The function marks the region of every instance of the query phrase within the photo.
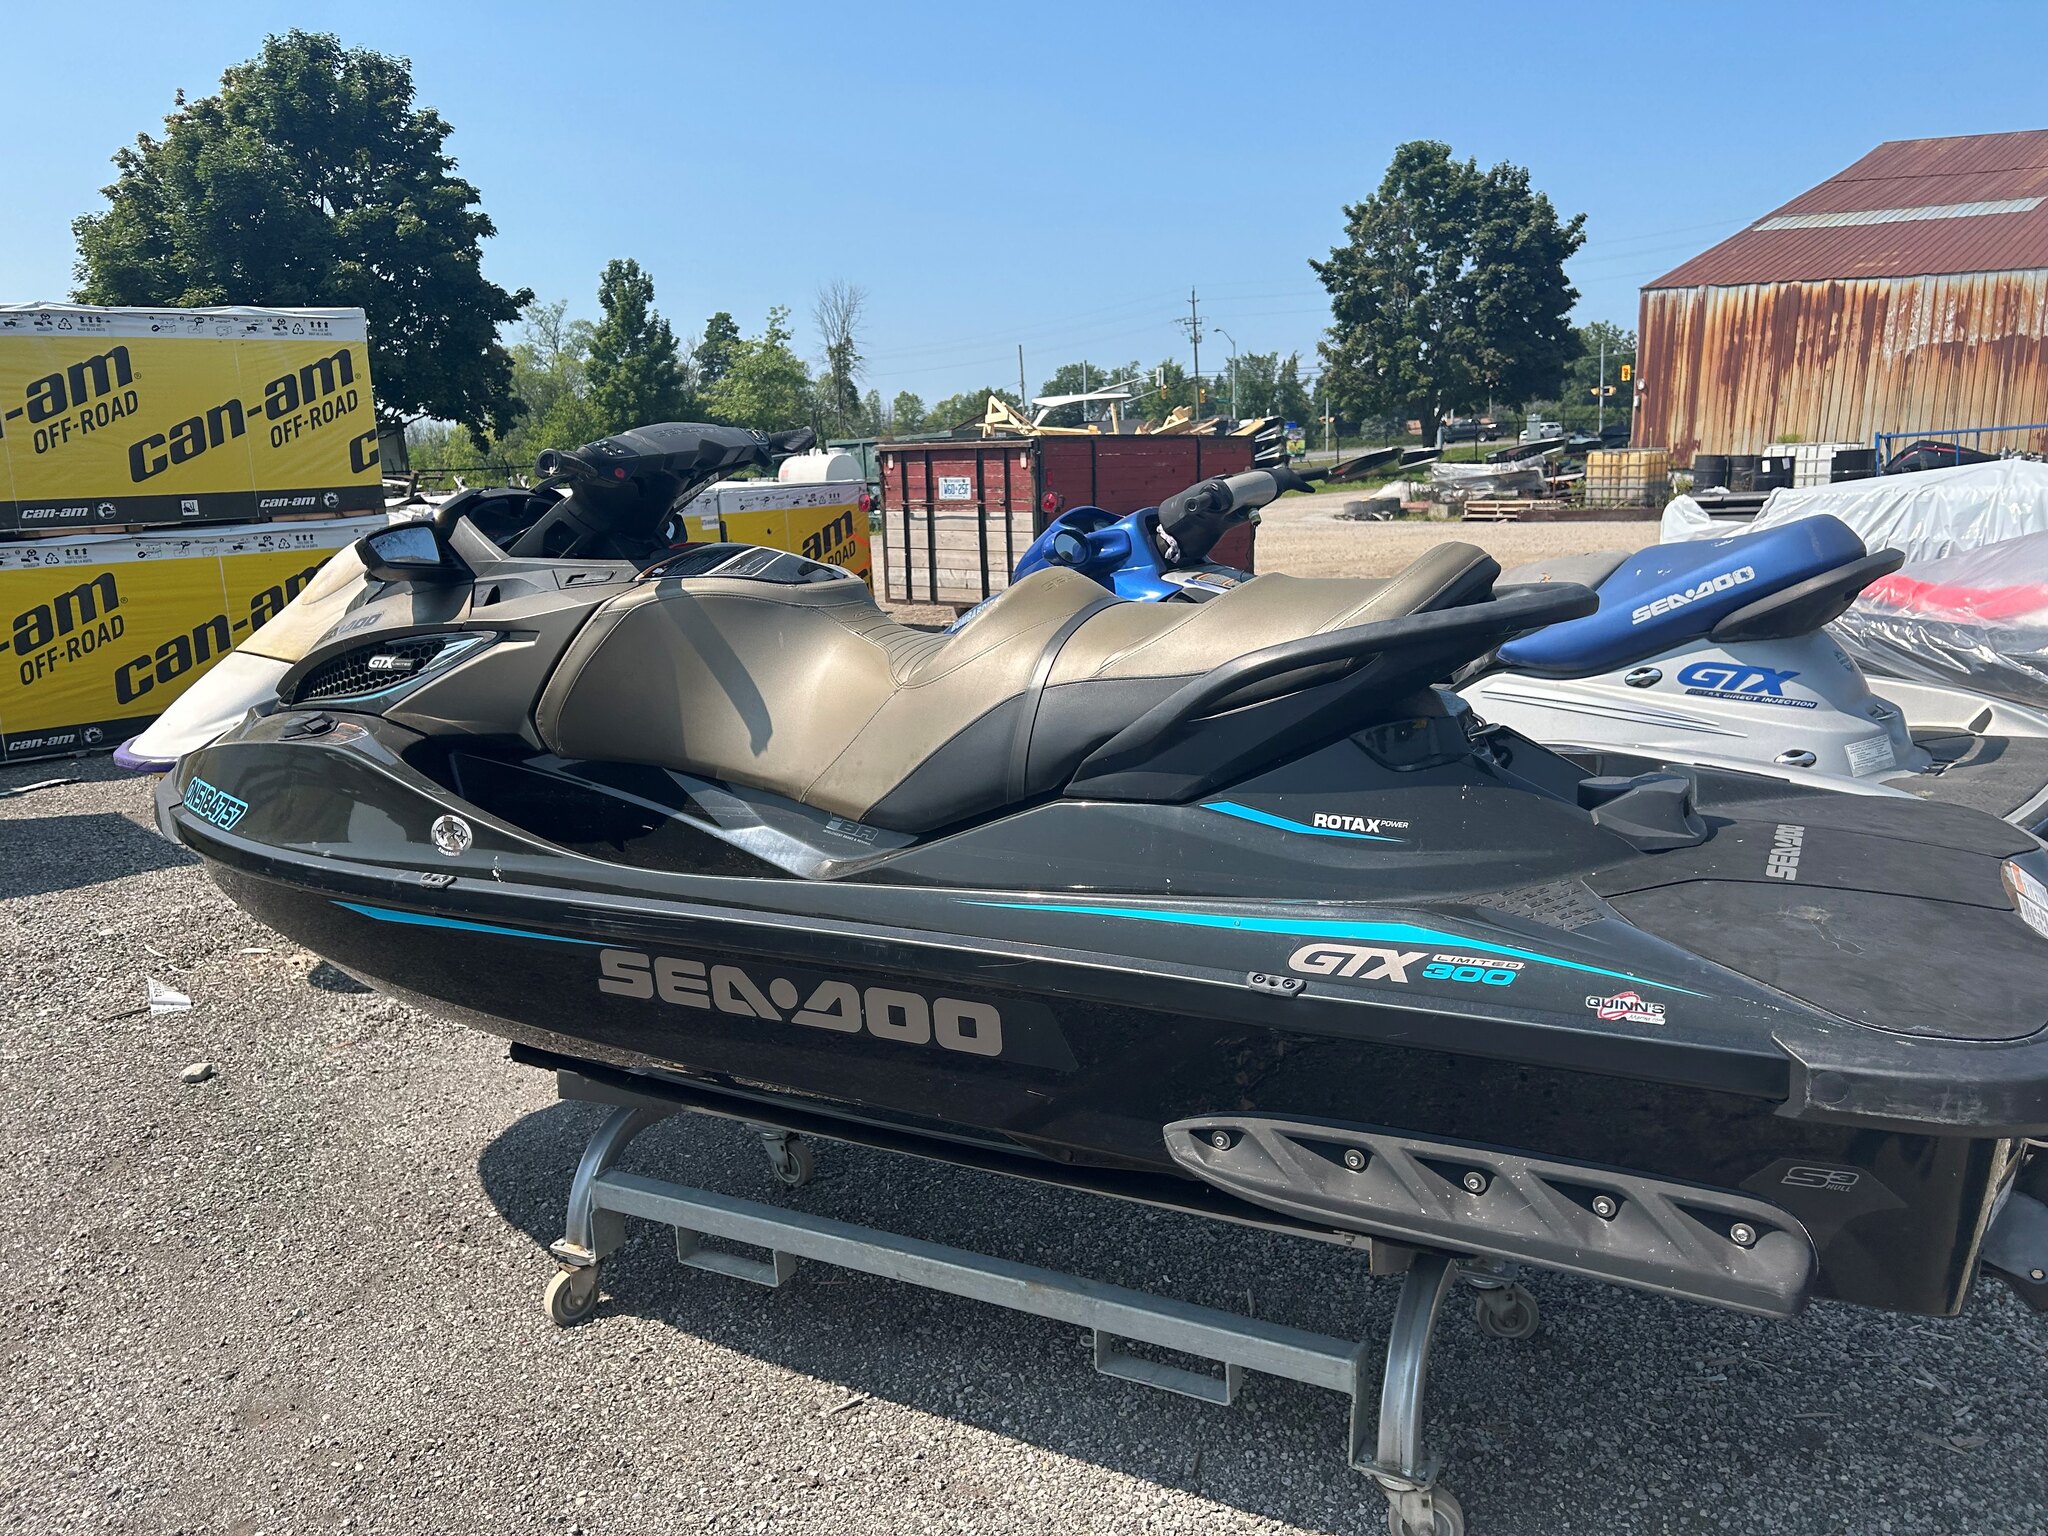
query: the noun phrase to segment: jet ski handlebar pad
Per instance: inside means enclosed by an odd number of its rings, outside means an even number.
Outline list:
[[[1873,582],[1898,570],[1906,562],[1904,552],[1887,548],[1841,568],[1780,589],[1727,615],[1716,624],[1709,637],[1716,645],[1791,638],[1811,634],[1842,616],[1862,591]]]

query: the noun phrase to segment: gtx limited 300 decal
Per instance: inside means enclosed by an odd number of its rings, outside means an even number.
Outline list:
[[[1722,662],[1705,661],[1691,664],[1677,673],[1677,682],[1691,695],[1810,710],[1817,707],[1818,700],[1784,696],[1783,687],[1799,675],[1796,670],[1784,670]]]
[[[1028,1001],[935,995],[905,987],[868,984],[807,971],[758,972],[727,963],[609,948],[599,953],[599,992],[746,1019],[793,1025],[935,1050],[1069,1070],[1076,1066],[1047,1009]]]
[[[1167,909],[1084,904],[972,900],[971,905],[1014,911],[1071,914],[1219,930],[1294,936],[1337,944],[1352,940],[1400,952],[1412,947],[1447,950],[1450,958],[1499,967],[1512,960],[1617,980],[1687,996],[1705,995],[1677,985],[1602,966],[1409,923],[1325,920],[1310,917],[1278,918]]]
[[[1405,984],[1416,979],[1437,980],[1498,986],[1510,986],[1523,968],[1522,962],[1492,960],[1466,955],[1362,946],[1313,943],[1298,948],[1289,959],[1289,969],[1309,975],[1332,975],[1369,981],[1388,981]]]
[[[1706,579],[1692,586],[1666,595],[1634,608],[1631,613],[1631,625],[1638,625],[1665,613],[1671,612],[1711,595],[1727,591],[1753,580],[1756,575],[1752,566],[1745,566]]]

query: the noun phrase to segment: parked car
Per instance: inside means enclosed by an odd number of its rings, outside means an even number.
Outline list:
[[[1442,422],[1442,441],[1447,443],[1465,441],[1477,442],[1495,440],[1501,435],[1499,425],[1490,419],[1451,417]]]

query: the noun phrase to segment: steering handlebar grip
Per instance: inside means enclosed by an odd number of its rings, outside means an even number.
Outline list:
[[[570,476],[587,475],[591,472],[590,467],[575,451],[564,449],[547,449],[536,458],[535,473],[542,480]]]

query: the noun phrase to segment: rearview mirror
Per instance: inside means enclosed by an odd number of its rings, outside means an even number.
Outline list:
[[[1055,531],[1048,553],[1053,563],[1070,567],[1078,567],[1088,563],[1092,554],[1090,543],[1083,535],[1071,529],[1064,528]]]
[[[431,522],[412,522],[389,527],[364,536],[355,547],[369,577],[381,581],[453,581],[467,578],[468,571]]]

